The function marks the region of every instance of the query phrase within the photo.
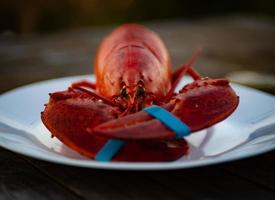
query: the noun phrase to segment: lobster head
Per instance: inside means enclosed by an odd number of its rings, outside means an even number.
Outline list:
[[[103,69],[96,68],[97,78],[97,87],[100,94],[113,100],[124,107],[127,113],[135,112],[140,110],[146,106],[152,105],[156,100],[164,97],[171,86],[171,74],[169,70],[164,70],[162,66],[154,54],[143,46],[134,44],[129,45],[120,47],[120,49],[116,51],[114,58],[111,55],[107,61],[106,61]],[[156,75],[161,78],[155,79]],[[119,57],[121,59],[114,59]]]

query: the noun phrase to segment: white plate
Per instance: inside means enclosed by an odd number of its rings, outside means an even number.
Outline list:
[[[208,129],[201,131],[186,138],[191,146],[190,154],[174,162],[142,163],[118,162],[100,162],[87,159],[66,147],[56,138],[52,139],[49,133],[40,120],[40,113],[44,107],[43,105],[48,101],[48,93],[51,92],[65,89],[74,81],[83,79],[94,80],[94,76],[81,76],[64,78],[46,81],[24,86],[6,93],[0,96],[0,146],[15,152],[39,159],[51,162],[82,167],[127,170],[157,170],[187,168],[207,165],[239,159],[255,155],[269,151],[275,148],[275,97],[271,95],[249,88],[235,84],[231,84],[240,98],[240,104],[236,111],[228,118],[222,122]],[[186,83],[186,79],[181,82],[181,86]]]

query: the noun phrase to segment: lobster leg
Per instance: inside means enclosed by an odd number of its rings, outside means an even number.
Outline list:
[[[105,103],[111,106],[119,107],[123,109],[121,105],[119,104],[117,104],[101,95],[94,92],[86,89],[82,87],[76,86],[74,86],[74,88],[83,92],[96,98],[97,99],[99,99]]]
[[[172,82],[172,84],[178,83],[176,81],[177,79],[181,80],[185,74],[187,74],[191,76],[194,80],[198,80],[201,79],[201,76],[192,66],[182,65],[178,70],[173,73]],[[185,69],[185,68],[187,68],[186,72]]]
[[[198,80],[191,83],[182,88],[179,93],[173,96],[168,103],[162,105],[163,108],[169,111],[190,127],[193,132],[209,127],[227,118],[236,108],[239,102],[239,98],[238,97],[230,86],[228,81],[224,79],[218,79],[214,80],[208,79],[201,79],[203,80]],[[151,117],[144,111],[140,111],[140,112],[123,117],[116,120],[112,120],[106,123],[104,123],[90,130],[90,133],[95,135],[102,136],[109,138],[114,138],[128,140],[154,140],[173,139],[176,135],[158,120]]]
[[[163,101],[163,102],[167,102],[172,97],[177,86],[182,78],[188,73],[194,80],[198,80],[201,79],[201,76],[191,67],[194,63],[199,54],[200,54],[201,50],[199,47],[193,54],[190,60],[185,64],[181,66],[178,70],[173,73],[172,80],[172,84],[171,88],[168,92],[166,96]]]
[[[81,87],[86,87],[92,89],[96,89],[96,83],[90,82],[85,80],[81,80],[83,81],[76,82],[71,85],[72,88]]]
[[[94,90],[96,89],[96,84],[85,80],[84,80],[77,82],[73,83],[69,89],[69,90],[76,89],[81,91],[89,95],[101,100],[105,103],[112,106],[119,106],[119,105],[114,103],[110,100],[101,95],[98,94],[93,91],[86,89],[87,88]]]
[[[199,47],[193,54],[191,58],[187,63],[182,65],[179,69],[174,72],[172,78],[172,83],[173,85],[177,85],[178,81],[182,79],[182,78],[187,72],[194,80],[198,80],[202,78],[201,77],[198,72],[194,71],[196,70],[192,68],[192,66],[197,58],[201,52],[201,50]],[[172,87],[173,89],[173,86]]]

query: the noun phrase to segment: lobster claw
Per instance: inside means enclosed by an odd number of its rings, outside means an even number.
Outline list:
[[[109,121],[98,126],[92,129],[87,130],[92,134],[109,138],[121,139],[126,140],[153,140],[160,139],[158,140],[174,138],[175,134],[172,131],[162,124],[159,120],[155,119],[150,116],[144,111],[141,111],[134,114],[127,115],[118,119]]]
[[[193,132],[209,127],[227,118],[237,107],[239,102],[239,98],[230,86],[228,81],[224,79],[218,79],[214,80],[208,79],[201,79],[188,84],[180,90],[180,92],[174,95],[169,101],[161,106],[170,112],[187,125],[191,130]],[[175,133],[164,125],[157,119],[151,117],[144,110],[136,113],[132,114],[113,120],[107,122],[88,130],[92,134],[109,138],[113,138],[127,140],[169,140],[175,138]]]
[[[79,91],[72,91],[68,90],[68,91],[57,92],[50,94],[50,100],[41,114],[41,117],[44,124],[50,131],[57,138],[72,149],[85,156],[94,159],[97,153],[106,143],[108,139],[89,134],[87,131],[87,127],[92,127],[116,118],[117,109],[116,108],[102,102],[98,101],[86,93]],[[112,161],[138,161],[142,162],[149,161],[151,162],[168,161],[176,160],[188,152],[188,143],[183,139],[179,140],[166,142],[167,141],[143,142],[129,142],[123,146],[123,147],[112,159]]]
[[[56,137],[60,140],[65,144],[76,151],[88,157],[93,157],[98,150],[104,145],[107,140],[106,139],[93,136],[89,135],[86,131],[86,127],[91,126],[95,126],[100,123],[103,123],[116,117],[113,113],[113,107],[98,101],[86,94],[79,91],[69,91],[65,91],[57,92],[50,94],[50,99],[49,103],[45,105],[45,110],[41,114],[41,118],[44,124],[52,134],[52,136]]]

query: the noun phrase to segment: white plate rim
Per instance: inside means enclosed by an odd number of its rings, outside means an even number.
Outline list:
[[[237,155],[233,157],[220,157],[214,158],[210,160],[196,160],[179,162],[175,161],[169,162],[133,162],[101,162],[90,160],[82,160],[67,158],[63,156],[56,154],[59,158],[57,159],[50,156],[40,156],[32,152],[23,152],[18,149],[12,148],[7,145],[0,144],[0,146],[13,152],[36,159],[64,165],[80,167],[91,168],[103,169],[116,170],[170,170],[200,167],[216,164],[228,162],[238,160],[255,156],[268,152],[275,149],[275,144],[263,148],[256,152],[248,152],[245,154]],[[42,84],[46,84],[49,82],[60,80],[69,80],[73,78],[78,78],[82,79],[88,76],[87,75],[79,76],[72,76],[54,79],[51,79],[34,83],[29,84],[13,89],[1,94],[0,97],[9,94],[29,88],[35,86]],[[230,83],[233,87],[235,86],[244,88],[248,90],[256,91],[258,93],[273,96],[264,92],[251,88],[241,85],[234,83]]]

